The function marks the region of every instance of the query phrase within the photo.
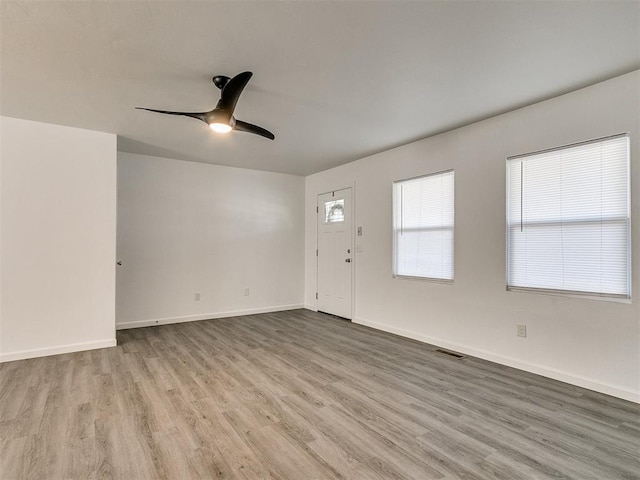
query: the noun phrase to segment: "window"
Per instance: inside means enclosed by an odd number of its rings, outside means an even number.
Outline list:
[[[344,222],[344,199],[338,199],[340,200],[328,201],[325,202],[325,223]]]
[[[551,150],[509,158],[507,164],[507,283],[509,289],[530,289],[630,298],[630,269],[629,252],[630,246],[629,167],[629,135],[619,135]]]
[[[453,280],[454,272],[454,171],[447,171],[426,176],[395,182],[393,194],[394,216],[394,275],[449,280]]]

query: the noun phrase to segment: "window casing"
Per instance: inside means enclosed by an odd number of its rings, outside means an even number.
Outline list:
[[[395,182],[393,188],[393,209],[394,255],[393,270],[394,276],[426,278],[453,282],[454,274],[454,172],[451,170],[424,176]]]
[[[629,136],[624,134],[507,159],[507,287],[511,290],[532,290],[594,296],[630,298],[630,214],[629,191]]]

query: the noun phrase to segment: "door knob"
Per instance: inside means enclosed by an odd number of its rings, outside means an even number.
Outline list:
[[[351,263],[351,258],[348,258],[346,259],[345,260],[346,263]]]

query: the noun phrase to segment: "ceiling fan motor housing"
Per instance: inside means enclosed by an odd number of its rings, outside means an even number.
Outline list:
[[[208,124],[217,123],[227,124],[233,128],[235,125],[235,119],[231,113],[227,110],[223,109],[218,105],[215,109],[210,112],[206,113],[206,121]]]

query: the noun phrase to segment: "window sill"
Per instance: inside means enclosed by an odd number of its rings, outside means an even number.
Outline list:
[[[511,287],[507,286],[505,291],[519,293],[525,293],[541,295],[561,297],[582,299],[627,304],[631,304],[632,302],[631,297],[602,295],[570,291],[554,290],[550,290],[521,287]]]
[[[435,283],[447,284],[452,285],[455,281],[452,279],[445,279],[429,277],[410,276],[406,275],[399,275],[393,274],[393,279],[400,279],[424,281]]]

